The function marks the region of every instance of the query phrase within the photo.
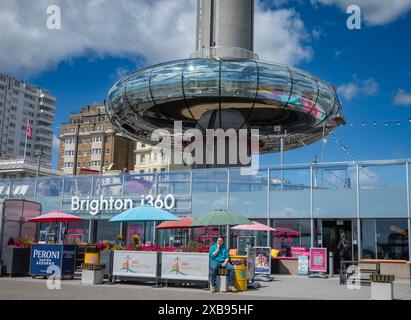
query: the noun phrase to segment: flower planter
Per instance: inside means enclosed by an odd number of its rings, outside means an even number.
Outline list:
[[[31,248],[22,248],[6,247],[3,252],[3,263],[4,273],[10,276],[17,275],[28,275],[30,266],[30,256]]]

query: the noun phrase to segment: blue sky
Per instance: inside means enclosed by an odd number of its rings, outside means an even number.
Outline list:
[[[264,37],[273,39],[256,46],[256,52],[260,47],[265,60],[284,62],[306,70],[335,85],[339,90],[343,106],[343,113],[348,123],[355,122],[354,126],[347,125],[336,130],[335,135],[350,149],[356,160],[411,158],[410,138],[411,122],[384,126],[385,120],[411,119],[411,5],[409,0],[392,0],[404,4],[400,11],[387,16],[387,9],[383,1],[379,7],[364,0],[362,30],[348,30],[346,26],[347,14],[343,11],[345,0],[277,1],[257,3],[259,11],[257,17],[269,24],[256,27],[256,31],[264,32]],[[60,124],[68,121],[71,112],[78,112],[81,106],[102,102],[111,86],[124,73],[152,63],[186,56],[195,49],[190,47],[194,40],[185,43],[186,39],[194,35],[193,24],[196,4],[191,0],[169,0],[170,9],[161,12],[165,18],[161,21],[153,22],[150,11],[156,9],[144,0],[133,0],[140,3],[140,20],[152,29],[151,36],[143,35],[145,28],[132,31],[127,42],[128,32],[119,26],[126,18],[119,7],[118,19],[112,11],[104,26],[96,27],[98,21],[88,15],[84,17],[65,1],[61,0],[63,29],[56,39],[54,47],[47,48],[47,44],[41,41],[33,42],[41,47],[45,45],[43,52],[22,44],[16,44],[16,48],[25,51],[37,68],[25,64],[28,57],[20,55],[6,54],[10,44],[8,37],[14,36],[15,41],[31,41],[26,34],[15,36],[14,31],[28,27],[41,30],[44,22],[39,18],[21,24],[20,18],[27,13],[18,10],[21,1],[5,0],[5,12],[14,14],[18,27],[9,27],[0,36],[0,71],[13,74],[37,85],[49,89],[57,97],[56,124],[56,136]],[[308,163],[321,154],[321,141],[310,146],[287,152],[285,156],[287,163]],[[349,161],[349,157],[330,137],[325,147],[325,161]],[[160,45],[174,35],[161,34],[169,24],[178,23],[177,35],[171,44]],[[278,154],[263,156],[262,164],[277,164],[280,160]],[[277,32],[292,44],[290,51],[283,50],[285,44],[276,38]],[[40,0],[32,10],[42,10],[51,2],[47,0]],[[73,17],[78,17],[78,24],[84,23],[84,36]],[[177,18],[169,20],[167,11],[171,13],[178,12]],[[104,18],[109,7],[100,7],[101,14]],[[174,42],[183,42],[180,49]],[[360,121],[368,121],[364,128]],[[56,148],[53,163],[57,160]],[[377,126],[372,125],[372,121],[377,121]],[[118,7],[129,1],[124,0]],[[96,33],[90,34],[95,27]]]

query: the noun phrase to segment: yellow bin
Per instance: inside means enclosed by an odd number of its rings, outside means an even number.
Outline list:
[[[235,280],[235,286],[237,290],[242,291],[246,291],[247,289],[247,280],[248,276],[247,261],[247,257],[245,256],[232,256],[230,259],[232,264],[234,268]]]
[[[90,247],[86,247],[84,258],[84,263],[87,264],[91,264],[95,265],[100,263],[100,254],[98,249],[94,246],[88,246]]]

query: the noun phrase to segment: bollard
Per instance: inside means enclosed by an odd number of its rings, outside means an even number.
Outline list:
[[[334,273],[334,259],[333,252],[329,252],[329,276],[332,277],[333,277]]]
[[[395,276],[391,275],[386,275],[372,274],[371,276],[370,274],[371,288],[371,299],[374,300],[393,300],[394,298],[394,292],[393,283],[395,280]]]

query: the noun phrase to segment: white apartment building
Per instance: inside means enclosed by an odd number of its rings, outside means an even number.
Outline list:
[[[28,140],[26,154],[25,156],[34,158],[37,150],[41,150],[43,154],[42,159],[50,162],[52,158],[53,128],[55,117],[56,99],[50,92],[46,90],[4,74],[0,73],[0,157],[20,156],[24,156],[26,133],[27,120],[29,120],[33,138]]]
[[[134,171],[138,173],[149,173],[164,172],[172,170],[179,169],[188,168],[184,165],[177,165],[173,164],[172,159],[160,150],[156,150],[153,146],[145,144],[141,142],[136,142],[136,149],[135,164]],[[171,153],[170,157],[173,157],[173,153]]]

